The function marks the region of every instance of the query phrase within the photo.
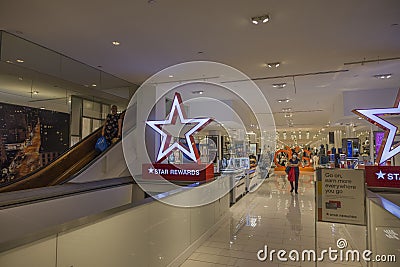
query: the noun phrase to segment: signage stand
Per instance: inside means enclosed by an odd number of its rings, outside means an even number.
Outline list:
[[[362,226],[366,226],[366,196],[364,170],[360,169],[329,169],[319,168],[316,172],[317,177],[315,187],[315,250],[317,251],[318,247],[317,230],[317,223],[320,222],[347,224]]]

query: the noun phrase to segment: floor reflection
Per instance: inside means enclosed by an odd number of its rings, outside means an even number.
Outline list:
[[[288,221],[291,226],[291,230],[292,236],[291,234],[291,239],[297,240],[300,235],[302,229],[301,220],[301,215],[299,199],[297,194],[292,194],[291,199],[291,200],[288,211],[286,215],[286,217]]]
[[[336,240],[346,235],[344,226],[330,223],[319,223],[315,230],[314,187],[314,173],[300,173],[299,182],[299,194],[290,193],[290,185],[284,172],[277,172],[265,181],[257,191],[247,194],[230,208],[230,218],[180,266],[186,267],[209,266],[309,266],[315,266],[314,262],[261,262],[257,260],[257,252],[266,245],[271,249],[285,249],[290,250],[295,249],[299,250],[306,249],[326,248],[330,246],[334,247]],[[316,266],[329,266],[329,263],[322,262]],[[317,243],[315,237],[316,231],[318,238]]]

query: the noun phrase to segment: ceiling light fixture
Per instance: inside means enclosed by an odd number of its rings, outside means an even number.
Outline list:
[[[171,78],[175,77],[172,75],[167,76],[170,78]]]
[[[95,84],[90,85],[93,87],[94,87],[98,86]]]
[[[279,88],[280,89],[286,87],[287,84],[285,83],[274,83],[276,84],[272,84],[274,88]]]
[[[17,59],[16,62],[20,63],[24,63],[24,60],[20,59]]]
[[[287,114],[285,114],[285,118],[290,118],[294,115],[293,114],[289,113]]]
[[[41,110],[44,110],[46,108],[44,107],[40,107]]]
[[[35,95],[38,95],[39,93],[39,91],[33,91],[34,96]]]
[[[280,62],[277,62],[273,63],[267,63],[267,66],[270,68],[275,67],[276,68],[280,66]]]
[[[266,23],[269,22],[270,18],[269,15],[262,15],[260,16],[252,17],[251,20],[253,24],[257,25],[262,23]]]
[[[200,90],[196,91],[194,91],[191,93],[196,94],[200,94],[200,95],[204,93],[204,91]]]
[[[121,45],[120,44],[120,42],[116,41],[114,41],[111,43],[115,46]]]
[[[382,74],[374,75],[375,78],[380,79],[388,79],[392,77],[392,74],[390,73],[386,74]]]
[[[285,112],[289,112],[293,109],[291,108],[282,108],[282,111]]]
[[[290,101],[290,99],[286,98],[284,99],[280,99],[276,100],[280,103],[282,103],[286,102],[286,103]]]

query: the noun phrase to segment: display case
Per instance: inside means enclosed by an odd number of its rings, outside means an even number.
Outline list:
[[[219,162],[218,158],[219,154],[218,152],[219,142],[218,138],[219,139],[217,135],[210,135],[205,137],[200,140],[198,145],[199,147],[200,159],[202,163],[213,163],[214,165],[214,173],[218,173],[219,171]]]
[[[227,136],[221,136],[221,159],[224,159],[229,160],[234,154],[232,148],[231,142],[229,137]]]
[[[253,180],[256,176],[256,167],[254,167],[247,170],[245,170],[246,178],[246,192],[250,191],[253,187],[256,184],[252,183],[252,178]]]
[[[224,169],[226,170],[221,170],[222,175],[229,175],[230,177],[231,188],[230,195],[230,200],[231,204],[233,204],[246,193],[246,181],[245,177],[246,177],[245,173],[243,169]]]
[[[368,249],[372,251],[373,255],[380,255],[381,258],[385,257],[386,262],[371,261],[369,266],[375,267],[386,266],[384,267],[399,266],[398,260],[393,262],[393,255],[399,258],[400,238],[400,197],[398,192],[388,193],[375,193],[367,190],[367,201],[368,235],[367,233],[368,241]]]
[[[342,139],[342,145],[343,153],[346,154],[347,157],[358,157],[360,154],[360,142],[359,138],[346,138]]]
[[[353,169],[357,169],[358,165],[358,156],[357,158],[353,157],[347,157],[346,162],[346,167],[344,168]]]

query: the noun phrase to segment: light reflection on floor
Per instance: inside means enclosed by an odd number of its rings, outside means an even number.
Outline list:
[[[273,261],[258,261],[257,252],[267,244],[269,250],[273,249],[277,250],[284,249],[288,252],[295,249],[301,251],[307,249],[326,249],[330,246],[336,250],[336,239],[343,238],[350,239],[348,234],[349,228],[343,225],[319,222],[317,228],[318,243],[315,238],[314,173],[301,173],[299,181],[299,194],[289,193],[290,185],[284,172],[277,172],[265,181],[256,192],[247,194],[230,208],[230,218],[180,266],[185,267],[232,266],[316,266],[313,262],[297,262],[291,261],[281,262],[275,257]],[[357,262],[332,262],[328,261],[319,262],[317,266],[362,266]],[[362,236],[366,231],[362,228],[350,229]],[[352,249],[352,242],[349,242],[348,249]]]

